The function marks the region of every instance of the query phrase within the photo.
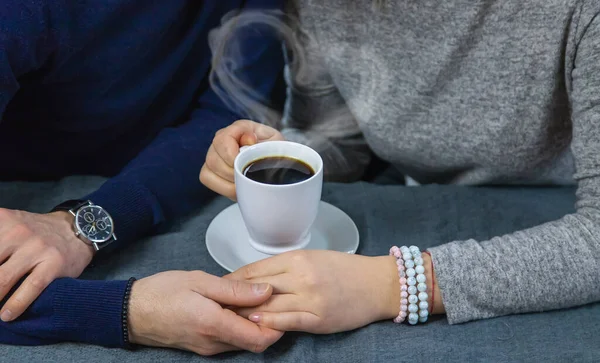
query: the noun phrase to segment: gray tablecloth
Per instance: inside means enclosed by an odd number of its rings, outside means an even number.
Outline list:
[[[206,361],[247,362],[277,361],[290,362],[483,362],[497,361],[562,362],[600,362],[600,303],[569,310],[513,316],[450,326],[443,317],[424,325],[413,327],[395,325],[389,321],[377,323],[356,331],[326,336],[290,333],[263,354],[233,353],[206,359],[186,352],[145,348],[134,352],[75,344],[63,344],[40,347],[18,347],[0,346],[0,362],[202,362]],[[416,244],[424,248],[452,240],[472,237],[482,239],[510,232],[558,218],[573,210],[574,190],[570,188],[474,188],[449,186],[408,187],[359,183],[351,185],[332,184],[325,187],[323,199],[339,207],[350,215],[358,226],[361,238],[359,253],[366,255],[386,254],[391,244]],[[219,275],[227,273],[208,256],[204,241],[204,233],[212,218],[231,202],[219,197],[191,218],[177,222],[168,231],[130,246],[104,263],[85,272],[84,278],[124,279],[133,276],[140,277],[170,269],[200,269]],[[44,211],[66,198],[76,197],[96,187],[103,180],[96,178],[71,178],[55,183],[0,183],[0,206],[35,211]],[[557,275],[557,288],[568,290]]]

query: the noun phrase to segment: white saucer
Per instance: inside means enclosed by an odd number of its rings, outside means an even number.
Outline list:
[[[220,212],[211,222],[206,232],[206,243],[208,251],[215,261],[228,271],[232,272],[246,265],[272,256],[257,251],[248,243],[248,233],[244,224],[238,205],[234,204]],[[311,229],[311,240],[305,249],[316,250],[331,250],[355,254],[359,244],[359,235],[357,227],[349,216],[338,208],[321,200],[317,217]]]

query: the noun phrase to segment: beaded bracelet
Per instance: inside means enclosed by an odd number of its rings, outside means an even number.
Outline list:
[[[402,323],[408,316],[408,323],[414,325],[419,322],[424,323],[428,320],[429,309],[425,270],[419,248],[415,246],[408,247],[404,246],[400,247],[394,246],[390,250],[390,254],[397,258],[397,262],[400,280],[401,290],[401,299],[400,312],[397,318],[393,319],[395,323]]]
[[[396,258],[396,263],[398,270],[399,280],[401,292],[400,293],[401,298],[399,315],[393,320],[396,323],[403,323],[407,316],[408,304],[408,294],[407,289],[408,289],[406,277],[405,270],[404,262],[402,258],[402,254],[397,246],[393,246],[388,253]]]
[[[129,301],[130,299],[132,286],[136,279],[132,277],[128,281],[124,295],[122,308],[121,319],[122,324],[123,344],[126,349],[132,349],[132,346],[129,341],[128,319],[129,305]]]

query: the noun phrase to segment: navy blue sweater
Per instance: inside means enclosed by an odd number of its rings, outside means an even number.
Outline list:
[[[188,0],[84,0],[75,2],[66,0],[3,0],[0,11],[0,180],[46,180],[81,174],[107,176],[109,180],[87,198],[107,209],[113,217],[119,244],[134,241],[162,223],[198,208],[212,194],[198,182],[198,174],[215,131],[246,115],[229,110],[210,88],[208,81],[211,56],[207,38],[208,32],[219,24],[223,15],[239,8],[280,7],[282,2],[277,0],[192,1]],[[119,317],[125,282],[100,282],[63,279],[53,283],[21,320],[8,324],[0,323],[0,342],[19,344],[37,344],[69,340],[116,346],[121,344]],[[244,77],[266,100],[270,99],[283,65],[280,43],[259,33],[252,37],[250,32],[244,41],[241,69]]]

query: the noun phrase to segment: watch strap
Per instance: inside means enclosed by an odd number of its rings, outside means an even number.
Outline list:
[[[85,205],[89,204],[90,202],[86,200],[68,200],[54,207],[50,212],[63,211],[73,212]]]

